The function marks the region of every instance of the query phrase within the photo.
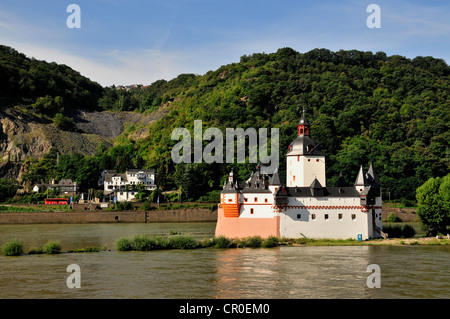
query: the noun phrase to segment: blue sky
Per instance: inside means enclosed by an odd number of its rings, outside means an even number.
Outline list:
[[[450,1],[384,0],[313,1],[291,0],[146,0],[57,0],[2,0],[0,4],[0,43],[11,46],[28,56],[43,60],[66,64],[93,80],[105,86],[125,84],[149,84],[159,79],[169,80],[182,73],[202,74],[226,64],[237,62],[241,56],[261,52],[271,53],[282,47],[290,47],[300,52],[306,52],[318,47],[332,50],[351,49],[376,52],[383,51],[390,55],[397,54],[412,58],[416,56],[432,56],[443,59],[450,65]],[[81,6],[81,29],[69,29],[66,24],[67,17],[71,14],[66,12],[67,6],[72,3]],[[368,28],[366,22],[369,15],[365,10],[370,3],[378,4],[381,10],[381,28]]]

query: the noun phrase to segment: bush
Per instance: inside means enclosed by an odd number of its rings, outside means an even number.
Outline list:
[[[248,238],[248,239],[245,246],[246,247],[258,248],[262,246],[262,238],[259,236],[255,236]]]
[[[278,245],[278,241],[279,241],[277,237],[273,236],[269,236],[268,238],[263,241],[262,246],[262,247],[266,248],[275,247]]]
[[[140,251],[145,251],[152,250],[154,249],[153,245],[154,247],[153,241],[150,239],[145,235],[137,235],[133,237],[132,242],[132,246],[133,250]]]
[[[116,249],[119,251],[129,251],[133,250],[133,248],[131,240],[127,238],[121,238],[116,241]]]
[[[394,214],[396,213],[392,213],[388,216],[387,221],[388,222],[401,222],[401,219]]]
[[[42,250],[45,254],[59,254],[61,250],[61,246],[59,242],[55,241],[49,241],[49,242],[45,244]]]
[[[410,225],[407,224],[403,226],[402,231],[402,236],[405,238],[410,238],[414,237],[416,233],[414,228]]]
[[[383,232],[387,233],[389,238],[400,238],[402,235],[402,228],[399,226],[383,226]]]
[[[22,255],[24,250],[23,245],[23,244],[16,239],[13,239],[8,242],[4,243],[2,247],[2,254],[5,256],[18,256]]]
[[[229,248],[230,244],[231,244],[231,240],[224,236],[220,236],[218,237],[213,239],[213,247],[216,248]]]
[[[197,241],[193,238],[189,236],[180,236],[176,236],[170,237],[168,242],[169,244],[170,248],[177,249],[192,249],[197,248]]]

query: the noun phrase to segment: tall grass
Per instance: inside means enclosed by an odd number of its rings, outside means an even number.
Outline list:
[[[13,239],[3,244],[1,250],[3,255],[6,256],[18,256],[22,255],[24,250],[23,245],[24,244],[16,239]]]

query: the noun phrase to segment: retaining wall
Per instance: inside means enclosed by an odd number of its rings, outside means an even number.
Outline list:
[[[213,222],[217,221],[217,211],[212,211],[208,209],[194,208],[192,209],[183,209],[159,211],[122,211],[118,212],[110,211],[106,212],[102,211],[70,212],[46,213],[42,212],[38,213],[0,213],[0,224],[32,224],[65,223],[69,224],[84,223],[143,223],[166,222]]]

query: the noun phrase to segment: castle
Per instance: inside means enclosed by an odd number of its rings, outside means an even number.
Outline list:
[[[305,237],[310,238],[355,239],[362,240],[380,237],[382,233],[382,210],[381,185],[371,163],[366,173],[361,166],[353,186],[347,184],[341,174],[333,187],[326,187],[325,162],[325,155],[321,150],[320,145],[310,137],[310,126],[304,114],[297,126],[297,138],[290,144],[286,157],[286,184],[281,181],[278,171],[271,175],[262,173],[260,164],[246,182],[238,182],[231,171],[221,194],[215,235],[233,238],[239,238],[251,236],[297,238]]]

